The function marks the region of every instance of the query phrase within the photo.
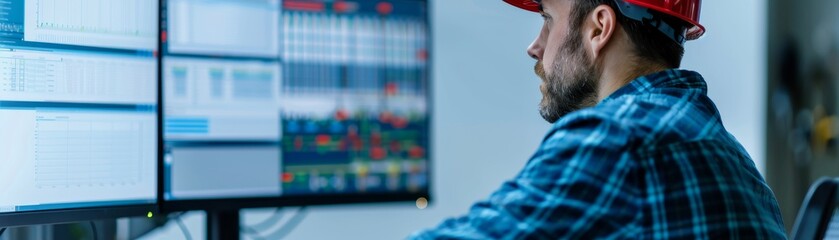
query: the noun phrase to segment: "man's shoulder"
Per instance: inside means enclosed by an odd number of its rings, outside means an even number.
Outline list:
[[[722,124],[718,111],[713,103],[707,96],[700,92],[687,89],[669,89],[665,88],[654,91],[635,94],[629,94],[606,100],[595,106],[577,111],[567,115],[554,124],[545,139],[547,141],[553,138],[561,138],[569,133],[574,133],[584,136],[592,134],[602,134],[620,138],[627,144],[634,143],[647,145],[665,142],[683,142],[707,139],[716,140],[726,140],[730,137]]]
[[[612,151],[623,151],[639,138],[639,136],[633,128],[634,124],[623,120],[621,117],[616,117],[615,111],[604,109],[599,106],[580,110],[568,114],[552,125],[548,133],[543,140],[541,150],[555,151],[558,148],[566,148],[572,151],[577,151],[587,148],[591,148],[608,149]]]

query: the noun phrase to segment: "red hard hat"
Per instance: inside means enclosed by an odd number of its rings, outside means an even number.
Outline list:
[[[685,37],[688,40],[695,40],[702,36],[705,32],[705,28],[699,22],[701,6],[701,0],[617,0],[641,7],[645,8],[678,18],[692,25],[687,30]],[[533,0],[503,0],[506,2],[517,7],[530,11],[539,12],[539,4]]]

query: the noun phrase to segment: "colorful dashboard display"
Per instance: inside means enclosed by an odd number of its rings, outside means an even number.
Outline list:
[[[429,47],[427,1],[411,0],[360,0],[356,1],[270,0],[168,0],[164,9],[163,79],[166,157],[164,199],[181,200],[375,193],[380,194],[423,193],[428,191],[430,141],[428,47]]]
[[[417,1],[368,1],[356,2],[342,1],[330,3],[285,1],[283,15],[283,35],[285,70],[281,95],[283,108],[282,156],[283,162],[283,191],[287,194],[301,194],[323,192],[367,192],[418,191],[427,187],[427,153],[429,145],[428,132],[427,32],[425,2]]]

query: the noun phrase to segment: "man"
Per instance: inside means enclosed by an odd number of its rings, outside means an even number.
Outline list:
[[[553,126],[532,158],[515,178],[506,182],[486,200],[476,203],[465,216],[447,220],[435,228],[414,234],[411,238],[524,239],[568,239],[633,238],[650,239],[673,238],[706,239],[784,239],[785,233],[776,199],[745,150],[723,126],[717,109],[706,93],[706,83],[698,73],[678,69],[682,58],[684,41],[698,39],[705,31],[698,21],[700,0],[504,0],[514,6],[541,13],[544,23],[541,32],[526,52],[537,60],[535,72],[542,79],[540,113]]]

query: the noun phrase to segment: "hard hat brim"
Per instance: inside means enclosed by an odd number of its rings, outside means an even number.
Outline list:
[[[522,9],[533,12],[538,12],[540,11],[540,7],[538,3],[537,3],[532,0],[503,0],[509,4]]]

